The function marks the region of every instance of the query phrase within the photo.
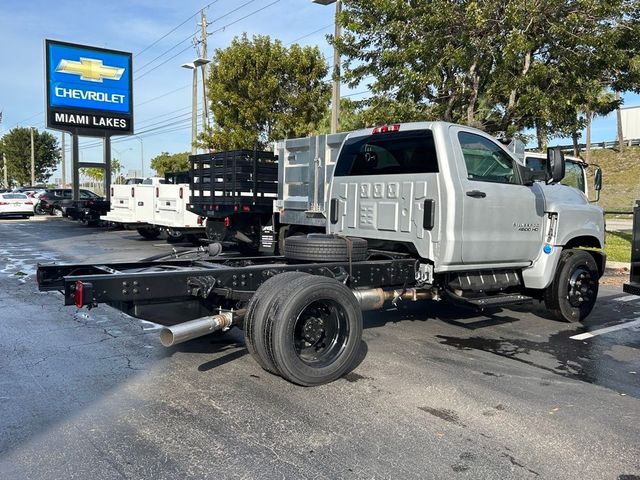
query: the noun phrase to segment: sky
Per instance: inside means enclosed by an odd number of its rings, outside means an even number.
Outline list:
[[[173,153],[191,150],[191,71],[180,67],[198,56],[192,40],[199,28],[199,10],[204,9],[209,24],[208,51],[210,56],[214,49],[227,47],[233,38],[243,33],[268,35],[287,44],[294,41],[304,45],[318,45],[330,64],[333,50],[325,38],[333,29],[334,5],[322,6],[307,0],[112,0],[106,1],[84,0],[0,0],[0,106],[3,116],[0,134],[16,126],[44,128],[44,38],[133,52],[135,136],[112,138],[112,153],[124,164],[124,173],[141,167],[141,154],[148,174],[150,159],[164,151]],[[615,114],[594,120],[593,141],[614,140],[616,135]],[[102,162],[102,147],[97,139],[81,138],[80,155],[82,161]],[[625,106],[640,106],[640,95],[624,94]],[[362,88],[351,90],[342,87],[342,94],[352,95],[354,99],[366,96]],[[67,152],[71,139],[67,134]],[[60,132],[50,131],[60,139]],[[559,143],[571,143],[567,138]]]

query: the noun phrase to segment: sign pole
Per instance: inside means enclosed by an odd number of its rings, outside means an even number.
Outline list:
[[[79,200],[79,184],[80,180],[79,163],[79,137],[76,133],[72,133],[72,173],[73,179],[72,192],[72,198],[75,202]]]
[[[106,201],[111,201],[111,196],[110,187],[112,182],[111,175],[111,137],[107,135],[104,139],[104,161],[105,167],[103,179],[104,183],[104,194]]]
[[[61,188],[65,188],[66,184],[66,160],[65,133],[61,131]]]

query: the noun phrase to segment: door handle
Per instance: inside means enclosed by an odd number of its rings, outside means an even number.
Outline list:
[[[486,193],[478,190],[473,190],[471,191],[467,191],[466,194],[467,196],[475,198],[484,198],[486,197]]]

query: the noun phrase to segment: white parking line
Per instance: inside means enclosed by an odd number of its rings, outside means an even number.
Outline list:
[[[623,302],[632,301],[636,301],[640,300],[640,297],[636,295],[628,295],[630,296],[618,297],[611,300]]]
[[[623,323],[600,329],[572,336],[571,339],[578,340],[583,340],[587,339],[603,334],[619,330],[633,327],[640,326],[640,318],[629,322]]]

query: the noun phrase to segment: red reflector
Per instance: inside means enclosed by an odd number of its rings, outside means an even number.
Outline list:
[[[28,205],[33,205],[33,202],[29,201],[26,201],[25,204]]]
[[[246,205],[245,205],[243,206],[242,207],[242,211],[245,212],[250,212],[250,206]]]
[[[110,190],[111,192],[111,196],[114,196],[114,189],[112,186]]]
[[[231,226],[231,221],[230,217],[225,217],[224,222],[224,226],[227,228]]]
[[[182,199],[183,199],[183,187],[180,187],[179,190],[179,198]]]
[[[199,216],[197,221],[198,225],[203,225],[204,219],[204,217]]]
[[[81,308],[83,307],[84,303],[83,304],[84,287],[83,283],[80,281],[76,281],[75,285],[75,289],[74,298],[76,307],[80,309]]]
[[[135,192],[134,187],[131,187],[131,197],[134,198],[135,196]]]
[[[394,124],[392,125],[385,125],[378,127],[376,127],[372,130],[372,134],[383,133],[394,132],[398,132],[400,129],[400,124]]]
[[[156,192],[156,198],[160,197],[159,196],[159,187],[156,187],[155,192],[156,190],[155,194]]]
[[[0,202],[0,205],[7,205],[10,203],[6,202]]]

